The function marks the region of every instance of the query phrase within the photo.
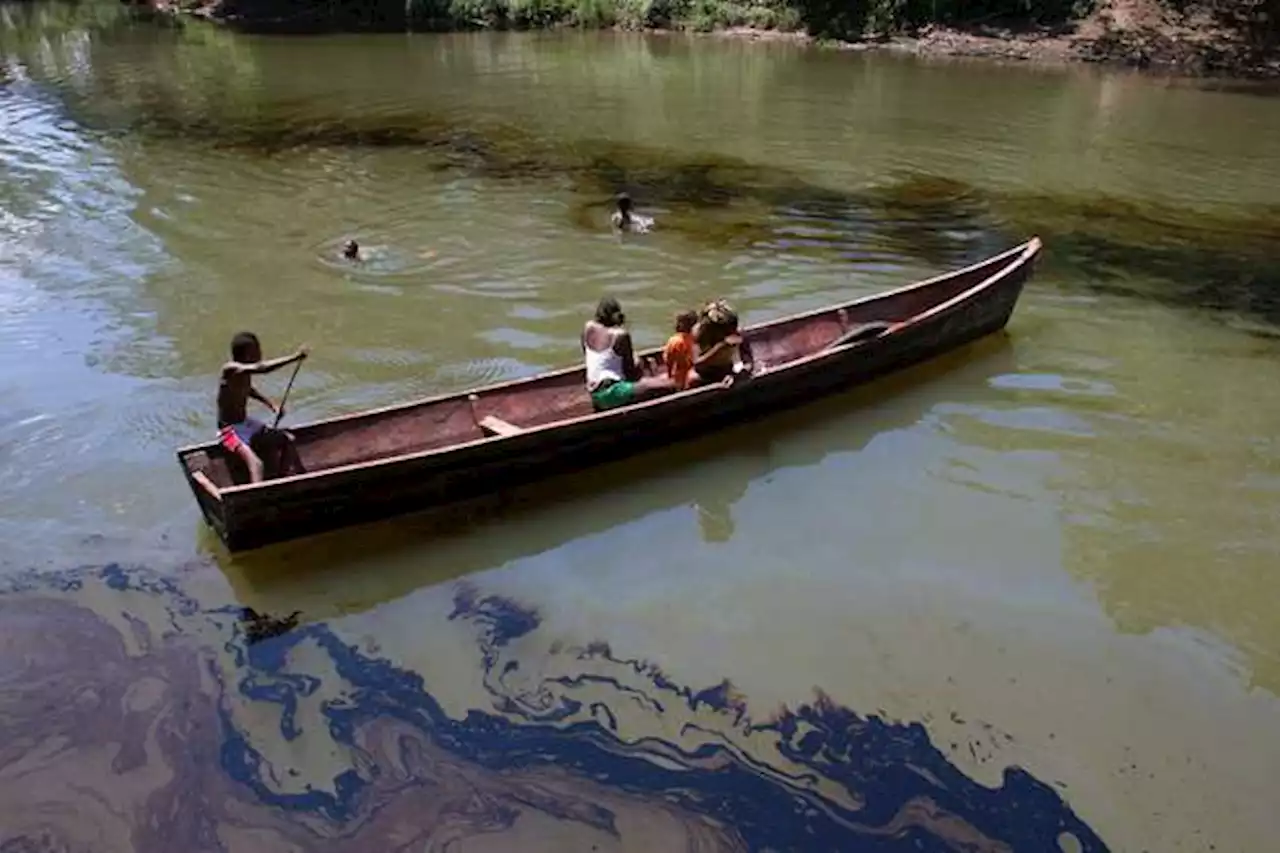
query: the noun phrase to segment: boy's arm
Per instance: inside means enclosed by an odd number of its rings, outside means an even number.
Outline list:
[[[308,352],[306,347],[302,347],[294,354],[260,362],[254,367],[258,368],[250,372],[263,374],[272,372],[290,364],[304,360],[307,356]]]
[[[308,352],[304,346],[297,352],[291,355],[253,363],[228,362],[224,367],[224,373],[236,373],[253,375],[270,373],[292,363],[306,359]]]
[[[278,413],[279,409],[273,401],[251,386],[248,392],[249,396],[263,404],[274,413]]]
[[[695,368],[708,362],[723,350],[736,345],[739,341],[734,339],[736,337],[731,335],[698,355],[694,359],[694,364]]]

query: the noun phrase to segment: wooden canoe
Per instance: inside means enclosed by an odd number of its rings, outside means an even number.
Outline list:
[[[1034,239],[975,265],[890,291],[743,329],[756,362],[755,376],[732,387],[702,387],[604,412],[593,412],[580,365],[532,377],[291,427],[305,473],[239,486],[217,441],[179,449],[178,461],[207,522],[232,552],[471,499],[639,452],[817,398],[935,356],[1005,327],[1043,246]]]

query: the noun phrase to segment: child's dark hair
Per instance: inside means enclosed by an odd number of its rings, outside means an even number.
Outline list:
[[[256,334],[246,331],[235,334],[231,342],[231,354],[233,359],[238,362],[246,363],[253,358],[252,354],[256,348],[260,353],[260,342]]]
[[[685,310],[676,314],[675,321],[675,331],[684,333],[692,331],[696,324],[698,319],[697,312],[690,310]]]
[[[621,326],[625,321],[625,316],[617,299],[610,296],[605,296],[600,299],[595,315],[596,322],[606,327],[612,327]]]

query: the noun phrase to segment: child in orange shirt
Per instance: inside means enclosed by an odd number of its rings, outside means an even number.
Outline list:
[[[694,311],[682,311],[675,318],[675,334],[670,337],[663,350],[663,361],[666,367],[668,376],[682,389],[687,389],[695,357],[695,347],[693,330],[698,318]]]

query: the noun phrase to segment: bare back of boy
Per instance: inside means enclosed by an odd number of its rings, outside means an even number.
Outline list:
[[[238,363],[230,362],[223,366],[221,373],[217,399],[218,423],[220,427],[241,422],[247,420],[247,405],[252,386],[251,374],[243,371]]]

